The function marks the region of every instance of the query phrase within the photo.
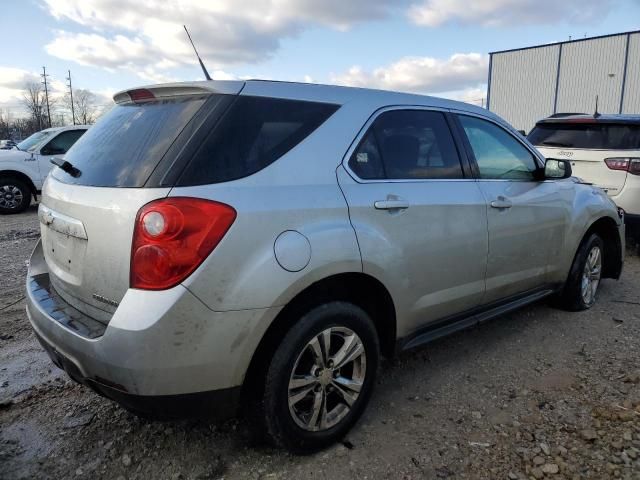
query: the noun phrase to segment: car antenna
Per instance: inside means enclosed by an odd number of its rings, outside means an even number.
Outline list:
[[[596,118],[600,117],[600,113],[598,111],[598,95],[596,95],[595,107],[594,118]]]
[[[185,31],[193,48],[202,70],[207,81],[208,80],[212,80],[204,64],[199,55],[190,35],[187,29],[186,25],[183,25]]]

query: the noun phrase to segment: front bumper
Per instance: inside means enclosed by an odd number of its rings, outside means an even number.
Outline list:
[[[37,337],[54,362],[76,380],[134,410],[167,416],[184,416],[176,408],[190,414],[201,415],[194,406],[206,407],[217,416],[227,416],[237,403],[238,394],[253,354],[266,329],[281,308],[275,308],[222,312],[213,312],[182,285],[163,291],[128,290],[108,325],[82,330],[88,318],[54,295],[41,290],[49,273],[39,242],[32,255],[27,278],[27,314]]]

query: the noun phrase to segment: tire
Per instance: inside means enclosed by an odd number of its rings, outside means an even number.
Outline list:
[[[29,206],[31,202],[32,191],[24,181],[18,178],[6,176],[0,177],[0,214],[15,214],[25,211]]]
[[[589,309],[595,304],[597,292],[601,279],[604,250],[604,243],[600,236],[592,233],[589,237],[585,238],[578,249],[566,283],[560,299],[561,305],[566,309],[570,311],[579,311]],[[589,267],[587,270],[587,263],[589,263]],[[587,281],[587,276],[591,280]]]
[[[328,446],[341,439],[355,423],[364,411],[372,393],[380,357],[379,341],[372,321],[365,311],[353,304],[342,302],[332,302],[311,309],[289,330],[277,348],[267,371],[261,409],[268,437],[278,446],[299,454],[311,453]],[[292,389],[293,406],[289,405],[294,369],[298,382],[308,384]],[[326,332],[330,332],[328,336],[330,346],[328,355],[324,354]],[[359,393],[350,389],[360,385]],[[342,368],[336,368],[342,358]],[[349,362],[345,362],[350,357],[355,357]],[[363,353],[357,354],[361,347]],[[322,363],[326,368],[319,368]]]

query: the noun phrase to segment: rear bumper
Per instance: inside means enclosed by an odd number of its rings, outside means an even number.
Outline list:
[[[267,327],[281,309],[275,308],[222,312],[213,312],[181,285],[165,291],[155,292],[129,289],[111,320],[98,335],[87,335],[77,324],[87,322],[86,317],[75,316],[62,299],[57,298],[58,305],[52,309],[52,298],[36,286],[43,285],[48,272],[39,242],[31,257],[26,287],[27,313],[36,335],[55,363],[60,366],[75,380],[135,410],[170,416],[181,416],[169,411],[169,406],[182,405],[183,412],[193,413],[188,409],[200,405],[208,405],[209,412],[223,413],[226,403],[234,402],[254,352]]]
[[[65,371],[73,380],[90,388],[97,393],[118,403],[130,411],[156,418],[166,419],[192,417],[204,417],[220,419],[225,419],[236,415],[240,399],[241,387],[235,387],[204,392],[169,395],[137,395],[124,391],[122,386],[113,384],[106,384],[106,379],[85,377],[74,362],[63,355],[53,346],[36,333],[36,337],[55,365]]]

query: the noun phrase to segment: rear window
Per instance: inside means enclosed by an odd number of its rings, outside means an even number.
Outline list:
[[[221,119],[216,127],[210,132],[196,152],[178,181],[179,186],[199,185],[230,181],[248,176],[268,166],[301,142],[324,122],[338,109],[338,105],[314,102],[288,100],[263,97],[239,96]]]
[[[538,124],[529,134],[528,139],[533,145],[566,148],[591,149],[618,150],[640,150],[640,125],[631,125],[595,123],[566,123],[548,123],[546,124]]]
[[[81,172],[81,176],[73,177],[58,168],[53,168],[52,175],[63,182],[91,186],[118,187],[141,187],[183,129],[201,107],[208,97],[187,97],[147,102],[116,105],[81,137],[66,154],[65,159]]]

